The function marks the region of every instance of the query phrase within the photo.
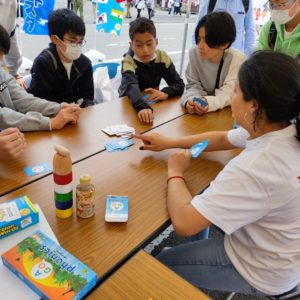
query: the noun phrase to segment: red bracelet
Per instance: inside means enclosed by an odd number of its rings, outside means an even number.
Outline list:
[[[167,186],[169,182],[169,181],[173,179],[182,179],[185,183],[185,178],[182,176],[172,176],[168,178],[167,181]]]

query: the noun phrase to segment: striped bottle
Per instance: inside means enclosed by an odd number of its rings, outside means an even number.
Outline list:
[[[56,212],[57,217],[62,218],[67,218],[73,215],[73,199],[72,176],[72,163],[69,150],[59,145],[56,145],[55,148],[56,153],[53,159],[53,167],[54,189],[54,196],[55,200]]]

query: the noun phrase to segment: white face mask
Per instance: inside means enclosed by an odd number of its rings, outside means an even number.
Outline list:
[[[74,61],[72,60],[77,60],[80,56],[82,52],[82,48],[81,45],[78,44],[74,47],[70,45],[72,44],[67,43],[66,46],[66,51],[64,51],[62,50],[64,56],[68,59]]]
[[[285,24],[287,23],[294,18],[294,16],[290,16],[289,13],[289,9],[283,10],[274,10],[274,8],[271,12],[272,18],[273,21],[278,24]]]

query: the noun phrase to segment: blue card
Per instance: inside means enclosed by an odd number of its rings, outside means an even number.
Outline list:
[[[135,143],[132,140],[121,138],[117,139],[115,139],[106,144],[105,146],[108,152],[123,151],[125,151],[129,149],[127,148]]]
[[[197,158],[203,151],[208,145],[208,140],[205,140],[201,142],[196,144],[191,147],[191,154],[193,158]]]
[[[108,222],[126,222],[128,219],[128,197],[124,196],[108,195],[106,201],[105,221]]]
[[[42,163],[29,166],[24,168],[24,171],[27,176],[33,176],[44,173],[51,172],[52,172],[52,168],[49,163],[45,163],[47,162],[43,163]]]
[[[159,101],[157,100],[153,100],[151,101],[147,101],[148,104],[155,104]],[[148,99],[150,95],[148,94],[147,94],[143,96],[143,99],[147,100]]]
[[[194,97],[193,99],[193,103],[194,102],[198,103],[201,107],[205,108],[208,104],[208,103],[199,97]]]

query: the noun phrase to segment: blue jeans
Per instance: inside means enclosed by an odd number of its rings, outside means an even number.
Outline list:
[[[166,265],[174,271],[197,287],[219,291],[235,292],[259,296],[264,296],[265,294],[257,290],[244,280],[232,264],[225,251],[224,244],[224,237],[218,238],[200,240],[180,245],[160,253],[157,257],[162,263]]]

